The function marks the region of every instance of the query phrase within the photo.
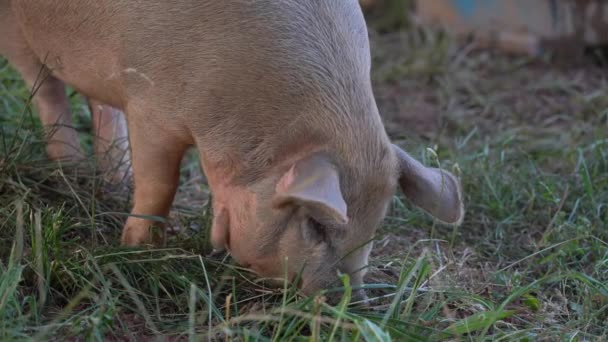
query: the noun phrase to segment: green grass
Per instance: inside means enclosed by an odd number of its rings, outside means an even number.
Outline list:
[[[398,194],[377,238],[366,286],[372,305],[363,309],[351,300],[347,277],[342,302],[332,307],[321,296],[302,298],[293,288],[270,289],[232,261],[221,257],[210,257],[207,231],[210,221],[207,192],[194,153],[183,163],[181,187],[172,214],[171,224],[181,228],[162,250],[123,249],[118,246],[121,226],[129,210],[130,194],[106,190],[100,177],[87,165],[75,169],[51,164],[45,159],[43,137],[37,117],[28,110],[29,91],[4,60],[0,63],[0,341],[80,337],[91,341],[122,337],[139,340],[157,336],[194,340],[233,338],[248,341],[318,340],[417,341],[442,340],[601,341],[608,337],[608,76],[592,66],[560,68],[541,62],[484,51],[475,52],[432,31],[415,31],[373,36],[374,80],[379,106],[390,135],[428,165],[439,163],[443,167],[460,171],[466,198],[467,217],[459,229],[438,225]],[[90,149],[90,121],[79,96],[71,96],[83,144]]]

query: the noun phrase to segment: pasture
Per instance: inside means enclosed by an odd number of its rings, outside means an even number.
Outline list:
[[[130,209],[130,192],[106,186],[92,162],[76,166],[51,164],[44,155],[44,133],[29,103],[31,92],[5,60],[0,60],[0,341],[32,340],[160,340],[325,341],[424,341],[437,340],[600,341],[608,339],[608,74],[605,67],[591,63],[557,63],[473,48],[428,28],[380,33],[372,28],[373,83],[379,109],[390,137],[426,165],[439,165],[460,175],[465,195],[466,217],[460,228],[441,225],[408,203],[399,191],[384,224],[377,234],[365,286],[370,298],[369,308],[351,300],[348,278],[344,277],[343,300],[335,306],[325,303],[331,291],[312,298],[301,297],[292,287],[269,288],[224,255],[210,255],[208,236],[210,221],[209,195],[194,151],[183,161],[180,188],[169,220],[174,232],[163,249],[127,249],[118,247],[121,227]],[[73,111],[83,144],[91,154],[90,117],[81,97],[70,91]]]

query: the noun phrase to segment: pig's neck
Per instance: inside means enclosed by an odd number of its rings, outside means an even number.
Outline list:
[[[229,144],[215,145],[211,142],[204,144],[200,154],[202,165],[212,191],[216,192],[221,189],[239,186],[247,186],[271,175],[276,176],[290,167],[299,160],[319,151],[323,151],[330,155],[338,168],[345,171],[345,177],[350,176],[359,177],[373,167],[376,158],[381,156],[389,147],[390,143],[382,125],[379,121],[369,117],[362,120],[355,118],[349,118],[340,123],[340,132],[327,127],[314,128],[310,127],[295,131],[286,130],[259,140],[255,146],[230,146]]]

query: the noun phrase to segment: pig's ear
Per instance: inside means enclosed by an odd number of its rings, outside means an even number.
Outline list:
[[[345,224],[348,222],[347,211],[347,206],[345,202],[340,187],[338,172],[333,164],[323,155],[317,154],[298,161],[282,176],[276,186],[276,192],[274,200],[275,207],[280,207],[291,204],[305,207],[316,219],[329,219],[338,224]]]
[[[421,208],[436,218],[446,223],[459,225],[462,221],[464,214],[464,209],[460,184],[456,177],[447,171],[434,168],[426,167],[397,146],[393,144],[393,148],[399,161],[399,184],[406,197],[415,205]]]

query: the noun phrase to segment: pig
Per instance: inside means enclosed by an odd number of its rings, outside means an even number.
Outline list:
[[[210,235],[214,249],[227,251],[240,264],[264,278],[280,278],[294,283],[306,296],[338,284],[338,273],[349,274],[353,285],[362,285],[375,232],[382,222],[399,186],[409,201],[443,223],[459,225],[465,213],[460,182],[451,172],[425,166],[390,141],[387,135],[374,98],[370,74],[371,62],[367,28],[358,0],[195,0],[173,1],[149,0],[4,0],[0,2],[0,50],[31,85],[36,70],[42,67],[51,74],[35,100],[43,122],[60,121],[70,126],[69,116],[59,117],[65,108],[63,88],[64,83],[103,105],[124,112],[127,124],[134,185],[134,204],[122,231],[121,244],[125,246],[161,245],[165,243],[164,225],[152,217],[167,217],[178,185],[180,161],[188,147],[196,147],[211,192],[213,215]],[[77,146],[75,132],[65,129],[54,136],[64,146]],[[76,156],[79,151],[64,149],[59,152]],[[49,144],[49,152],[55,153],[55,144]]]

